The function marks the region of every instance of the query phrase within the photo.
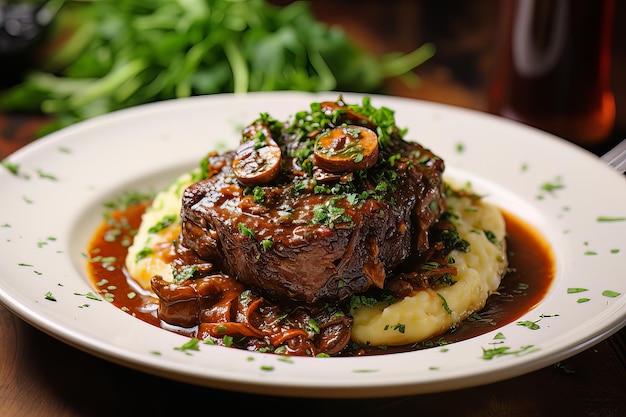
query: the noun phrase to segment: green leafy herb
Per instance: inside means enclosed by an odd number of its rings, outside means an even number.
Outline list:
[[[318,224],[325,225],[332,228],[338,223],[352,222],[352,218],[350,216],[344,215],[345,209],[336,206],[337,198],[331,198],[323,204],[318,204],[313,207],[313,215],[312,224]]]
[[[61,51],[45,60],[38,69],[27,76],[24,82],[8,90],[0,100],[0,109],[12,111],[40,111],[57,116],[55,124],[47,127],[47,132],[101,114],[145,103],[189,96],[229,92],[296,90],[305,91],[346,91],[381,92],[385,80],[392,77],[415,78],[413,69],[434,55],[434,46],[426,44],[407,54],[374,55],[355,43],[339,27],[329,27],[315,19],[308,2],[295,2],[283,7],[275,6],[264,0],[237,0],[172,1],[166,0],[121,0],[116,1],[70,2],[62,7],[56,21],[57,42],[64,42]]]

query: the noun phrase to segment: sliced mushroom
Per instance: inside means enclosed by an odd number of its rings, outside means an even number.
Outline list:
[[[280,148],[272,138],[270,130],[265,124],[259,122],[247,127],[243,132],[243,141],[237,150],[232,165],[233,171],[241,183],[246,186],[254,186],[267,183],[275,179],[280,170],[282,157]]]
[[[337,110],[341,110],[342,112],[337,114],[337,119],[336,124],[347,123],[354,125],[366,127],[374,131],[377,129],[377,125],[370,121],[368,117],[357,112],[342,104],[334,102],[324,102],[320,103],[322,111],[326,114],[330,115]]]
[[[344,172],[351,172],[368,169],[376,164],[379,155],[378,138],[375,132],[363,126],[349,125],[331,129],[319,135],[316,141],[314,152],[314,159],[317,166],[326,171],[335,173]]]

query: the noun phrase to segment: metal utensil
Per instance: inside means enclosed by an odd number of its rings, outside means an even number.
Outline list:
[[[626,172],[626,139],[623,139],[621,142],[600,157],[604,161],[610,166],[615,169],[622,174]]]

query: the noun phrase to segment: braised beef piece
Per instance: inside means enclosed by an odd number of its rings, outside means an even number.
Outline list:
[[[152,278],[152,287],[160,300],[158,316],[169,324],[186,328],[197,327],[196,336],[202,340],[212,339],[216,344],[224,344],[224,337],[228,335],[239,348],[258,351],[264,349],[271,351],[278,346],[284,346],[283,354],[306,356],[315,356],[321,353],[332,355],[340,353],[350,341],[352,318],[335,309],[322,306],[301,305],[286,303],[279,305],[270,302],[250,291],[246,291],[243,285],[229,275],[215,274],[198,279],[190,279],[174,285],[157,276]]]
[[[382,288],[388,275],[392,274],[411,254],[418,254],[429,250],[429,230],[446,209],[442,176],[444,169],[444,161],[417,143],[406,141],[397,134],[382,148],[376,165],[368,170],[349,173],[325,173],[314,167],[307,169],[295,155],[311,143],[300,136],[286,133],[273,139],[282,148],[282,167],[277,176],[268,183],[252,187],[241,185],[232,169],[232,162],[237,156],[235,151],[208,157],[209,178],[192,185],[184,192],[181,214],[182,220],[181,244],[220,270],[269,298],[294,300],[310,303],[320,300],[338,301],[371,288]]]

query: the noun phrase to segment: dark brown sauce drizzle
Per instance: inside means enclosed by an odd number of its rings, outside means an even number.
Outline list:
[[[484,309],[470,317],[454,329],[425,341],[405,346],[367,349],[358,353],[368,355],[410,351],[462,341],[491,331],[514,321],[539,303],[548,291],[555,274],[555,264],[552,250],[540,233],[512,214],[503,211],[507,230],[507,248],[510,272],[506,274],[497,293],[489,298]],[[112,222],[103,223],[96,231],[88,248],[88,253],[91,260],[88,266],[88,272],[98,292],[118,308],[149,324],[184,334],[191,334],[184,329],[174,328],[162,325],[156,314],[158,300],[139,288],[129,276],[124,265],[129,242],[141,221],[141,216],[147,205],[130,206],[125,212],[115,212],[111,214]],[[106,237],[110,230],[122,230],[122,235],[113,240]]]

